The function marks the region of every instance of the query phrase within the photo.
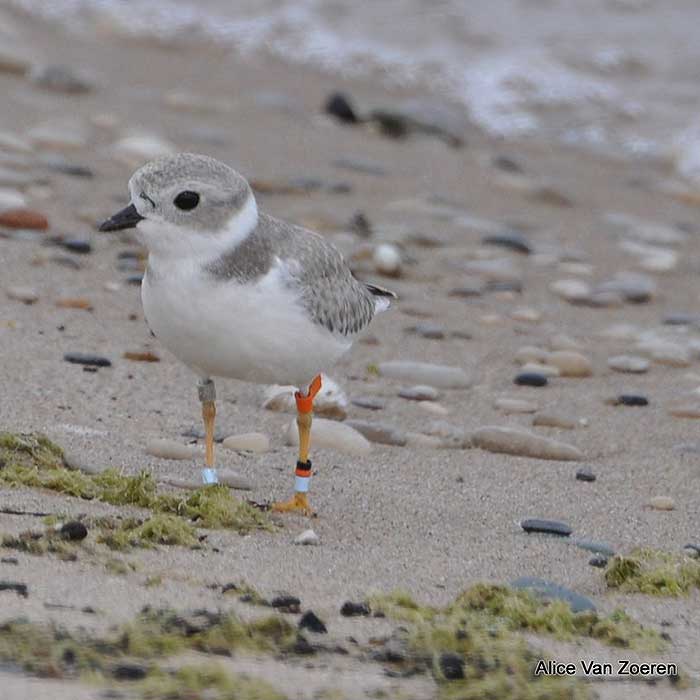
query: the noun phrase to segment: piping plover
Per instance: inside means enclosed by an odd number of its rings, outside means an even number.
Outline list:
[[[297,422],[299,434],[299,455],[295,471],[295,494],[290,500],[273,504],[274,510],[311,513],[308,498],[311,469],[309,450],[313,400],[321,387],[321,374],[338,360],[377,313],[388,308],[393,292],[356,280],[339,252],[320,235],[259,212],[254,195],[246,179],[223,163],[206,156],[184,153],[150,162],[136,171],[129,181],[131,204],[100,225],[101,232],[133,228],[148,251],[148,263],[141,290],[145,318],[152,332],[178,358],[199,375],[198,389],[205,429],[205,483],[215,483],[214,454],[215,389],[213,377],[228,377],[249,382],[296,385]]]

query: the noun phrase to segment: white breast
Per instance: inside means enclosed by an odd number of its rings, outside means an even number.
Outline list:
[[[284,283],[284,270],[278,265],[256,282],[243,284],[232,281],[214,280],[200,272],[200,267],[191,262],[168,260],[167,271],[154,266],[154,274],[146,275],[142,288],[142,299],[147,322],[157,337],[173,354],[203,377],[219,376],[259,383],[291,384],[303,387],[320,371],[326,371],[351,345],[350,341],[332,335],[310,319],[299,302],[295,291]]]

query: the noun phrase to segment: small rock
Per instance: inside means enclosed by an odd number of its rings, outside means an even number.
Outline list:
[[[401,273],[402,257],[398,248],[392,244],[385,243],[379,245],[374,249],[373,256],[373,262],[375,270],[381,274],[392,277],[398,277]]]
[[[113,144],[112,151],[115,159],[128,166],[136,168],[149,161],[175,153],[177,149],[174,144],[154,134],[134,134],[125,137]]]
[[[343,420],[347,417],[348,399],[342,388],[330,377],[323,375],[321,389],[314,399],[314,415],[335,420]],[[263,408],[273,411],[296,413],[296,404],[294,396],[296,388],[292,386],[272,385],[266,389],[263,402]]]
[[[471,379],[462,368],[420,362],[406,361],[391,361],[380,363],[378,367],[379,374],[390,379],[428,385],[438,388],[468,388],[471,384]]]
[[[517,351],[515,357],[515,362],[518,364],[523,365],[531,363],[542,364],[546,364],[549,356],[549,352],[541,348],[530,346],[523,346]]]
[[[690,349],[676,343],[656,338],[653,338],[640,341],[635,349],[641,353],[650,357],[655,363],[673,367],[686,367],[690,365],[692,359]]]
[[[356,430],[371,442],[388,445],[399,446],[404,446],[406,443],[406,436],[404,431],[387,424],[379,423],[375,421],[351,420],[347,420],[345,424]]]
[[[558,521],[554,521],[538,519],[525,519],[520,524],[522,529],[528,533],[532,532],[550,534],[567,537],[573,532],[572,528],[566,524]]]
[[[561,413],[552,413],[543,411],[535,415],[532,422],[533,426],[560,428],[561,429],[571,430],[576,428],[578,422],[573,418]]]
[[[603,283],[597,287],[596,292],[608,292],[619,293],[628,302],[638,304],[647,303],[651,301],[656,293],[657,285],[653,279],[643,274],[623,271],[616,274],[613,280]]]
[[[375,411],[378,410],[382,410],[386,407],[386,403],[383,399],[373,396],[358,396],[351,399],[352,404],[361,408]]]
[[[537,387],[541,387],[547,385],[548,381],[547,377],[542,374],[531,372],[521,372],[514,378],[514,382],[516,385]]]
[[[578,461],[584,458],[583,453],[577,448],[573,446],[518,429],[496,426],[488,426],[476,430],[472,435],[473,446],[493,452],[542,459],[569,461]]]
[[[682,550],[685,555],[696,559],[700,558],[700,545],[693,544],[689,544],[684,545]]]
[[[300,612],[300,604],[301,602],[299,598],[295,596],[285,594],[285,595],[276,596],[270,601],[271,607],[278,609],[282,612],[286,612],[296,614]]]
[[[557,377],[560,376],[560,372],[558,368],[548,364],[530,363],[526,363],[521,368],[521,373],[532,373],[541,375],[547,378]]]
[[[589,467],[580,467],[576,472],[575,476],[577,480],[587,482],[592,482],[596,481],[596,476],[593,472]]]
[[[364,616],[370,615],[370,609],[367,603],[363,602],[356,602],[346,601],[342,606],[340,610],[340,614],[345,617]]]
[[[312,546],[316,546],[320,545],[320,539],[313,529],[307,529],[294,538],[294,544],[299,545]]]
[[[324,106],[324,111],[344,123],[351,124],[357,124],[360,120],[354,108],[351,103],[350,99],[341,93],[333,93],[328,98]]]
[[[162,438],[148,440],[144,449],[145,453],[152,456],[164,459],[177,460],[194,460],[200,451],[197,448],[190,445],[184,445],[176,441]]]
[[[223,440],[223,447],[235,451],[248,451],[256,453],[261,453],[269,451],[270,447],[270,441],[266,434],[256,432],[242,434],[229,436]]]
[[[596,610],[594,603],[589,599],[558,584],[554,583],[539,578],[527,576],[519,578],[511,583],[512,587],[518,589],[525,589],[540,597],[547,599],[556,599],[565,601],[570,605],[572,612],[576,613],[589,610],[594,611]]]
[[[607,365],[614,371],[626,373],[643,373],[647,372],[650,366],[650,362],[646,358],[630,355],[619,355],[608,358]]]
[[[18,191],[13,189],[4,188],[0,188],[0,213],[10,210],[25,209],[27,204],[25,196]]]
[[[19,564],[19,560],[15,557],[3,557],[1,558],[0,559],[0,564],[17,565]]]
[[[133,662],[121,662],[112,666],[111,673],[112,678],[119,681],[136,681],[143,680],[149,674],[149,669],[147,666]]]
[[[483,238],[481,242],[485,245],[498,246],[523,254],[528,255],[532,252],[532,247],[526,238],[522,234],[513,231],[499,234],[489,235]]]
[[[595,553],[601,554],[607,557],[615,556],[616,552],[611,546],[605,543],[585,539],[573,538],[570,539],[570,543],[582,549]]]
[[[36,290],[30,287],[18,286],[13,286],[6,289],[6,293],[9,299],[22,302],[28,305],[36,303],[39,298],[39,296]]]
[[[436,402],[432,401],[422,401],[417,403],[417,407],[421,410],[437,415],[444,416],[449,415],[449,410],[444,406]]]
[[[677,418],[700,419],[700,398],[696,393],[686,398],[682,398],[676,401],[672,402],[668,409],[669,414]]]
[[[248,491],[253,490],[255,486],[249,479],[232,470],[224,469],[217,470],[218,483],[219,483],[232,489]]]
[[[438,449],[443,448],[443,443],[442,439],[436,436],[431,436],[413,432],[407,432],[407,447],[419,449]]]
[[[631,394],[622,394],[610,400],[613,405],[634,406],[639,407],[648,405],[649,401],[647,397],[641,395]]]
[[[122,356],[125,359],[136,362],[146,362],[151,363],[160,362],[160,357],[151,351],[125,351]]]
[[[605,568],[608,563],[608,558],[601,554],[595,554],[590,558],[588,563],[592,566],[598,568]]]
[[[534,413],[538,410],[538,406],[535,403],[519,399],[504,397],[498,398],[494,401],[494,408],[508,414]]]
[[[0,580],[0,591],[13,591],[24,598],[28,598],[28,589],[27,584],[8,581]]]
[[[562,350],[551,352],[548,359],[548,363],[558,368],[562,377],[589,377],[592,373],[592,368],[590,360],[580,353],[572,351]]]
[[[92,246],[90,242],[85,240],[71,239],[63,241],[61,244],[63,248],[73,253],[84,255],[92,252]]]
[[[60,530],[61,536],[65,539],[73,541],[80,541],[86,538],[88,534],[88,529],[81,521],[71,521],[64,523]]]
[[[71,120],[59,121],[54,119],[31,128],[27,133],[33,145],[44,149],[61,150],[74,150],[86,147],[89,141],[90,133],[84,123]]]
[[[648,504],[652,508],[656,510],[670,511],[674,509],[675,505],[674,499],[670,497],[666,496],[655,496],[650,499]]]
[[[550,284],[549,288],[551,292],[571,303],[583,303],[587,301],[591,293],[591,288],[587,283],[578,279],[573,278],[558,280]]]
[[[435,323],[427,322],[419,323],[407,330],[427,339],[445,339],[446,333],[444,326]]]
[[[49,225],[47,218],[42,214],[33,210],[25,208],[10,209],[0,212],[0,227],[16,229],[24,229],[42,231],[47,230]]]
[[[443,652],[439,658],[439,666],[443,676],[447,680],[460,680],[465,678],[464,669],[464,658],[459,654],[452,652]]]
[[[0,45],[0,73],[8,73],[21,75],[26,73],[30,68],[34,59],[27,49],[17,45],[9,43],[4,39]]]
[[[416,385],[400,389],[398,395],[402,398],[415,401],[436,401],[439,397],[439,392],[434,387],[426,385]]]
[[[535,309],[528,307],[520,307],[512,310],[510,313],[510,317],[514,320],[529,323],[538,323],[542,318],[541,312]]]
[[[369,454],[371,450],[371,444],[361,433],[347,425],[337,421],[318,418],[314,418],[311,429],[311,442],[317,447],[331,448],[343,453],[361,456]],[[287,428],[286,437],[287,444],[298,445],[298,434],[296,421],[292,421]]]
[[[52,91],[67,94],[84,94],[93,91],[96,86],[94,81],[90,75],[84,71],[61,65],[36,66],[30,73],[30,80],[38,86]]]
[[[380,164],[370,160],[346,157],[341,157],[332,161],[332,165],[335,167],[360,173],[365,175],[384,176],[389,172]]]
[[[63,358],[66,362],[94,367],[110,367],[113,363],[107,358],[102,356],[78,352],[70,352],[64,354]]]
[[[312,611],[309,610],[304,613],[299,621],[298,625],[300,629],[306,629],[314,633],[323,634],[327,633],[327,628],[323,621]]]

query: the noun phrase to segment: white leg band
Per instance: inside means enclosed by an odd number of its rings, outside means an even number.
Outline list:
[[[299,493],[307,493],[309,490],[310,481],[310,477],[295,476],[295,491]]]

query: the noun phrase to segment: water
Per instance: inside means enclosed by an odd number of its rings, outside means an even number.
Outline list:
[[[505,137],[529,135],[636,154],[666,154],[682,140],[693,141],[700,132],[700,42],[695,35],[700,24],[700,3],[694,0],[490,0],[482,3],[465,0],[237,0],[93,0],[0,0],[82,31],[105,21],[122,33],[171,41],[216,41],[236,48],[243,56],[263,51],[296,63],[311,64],[334,74],[375,76],[388,84],[415,85],[463,105],[473,120],[486,131]]]

